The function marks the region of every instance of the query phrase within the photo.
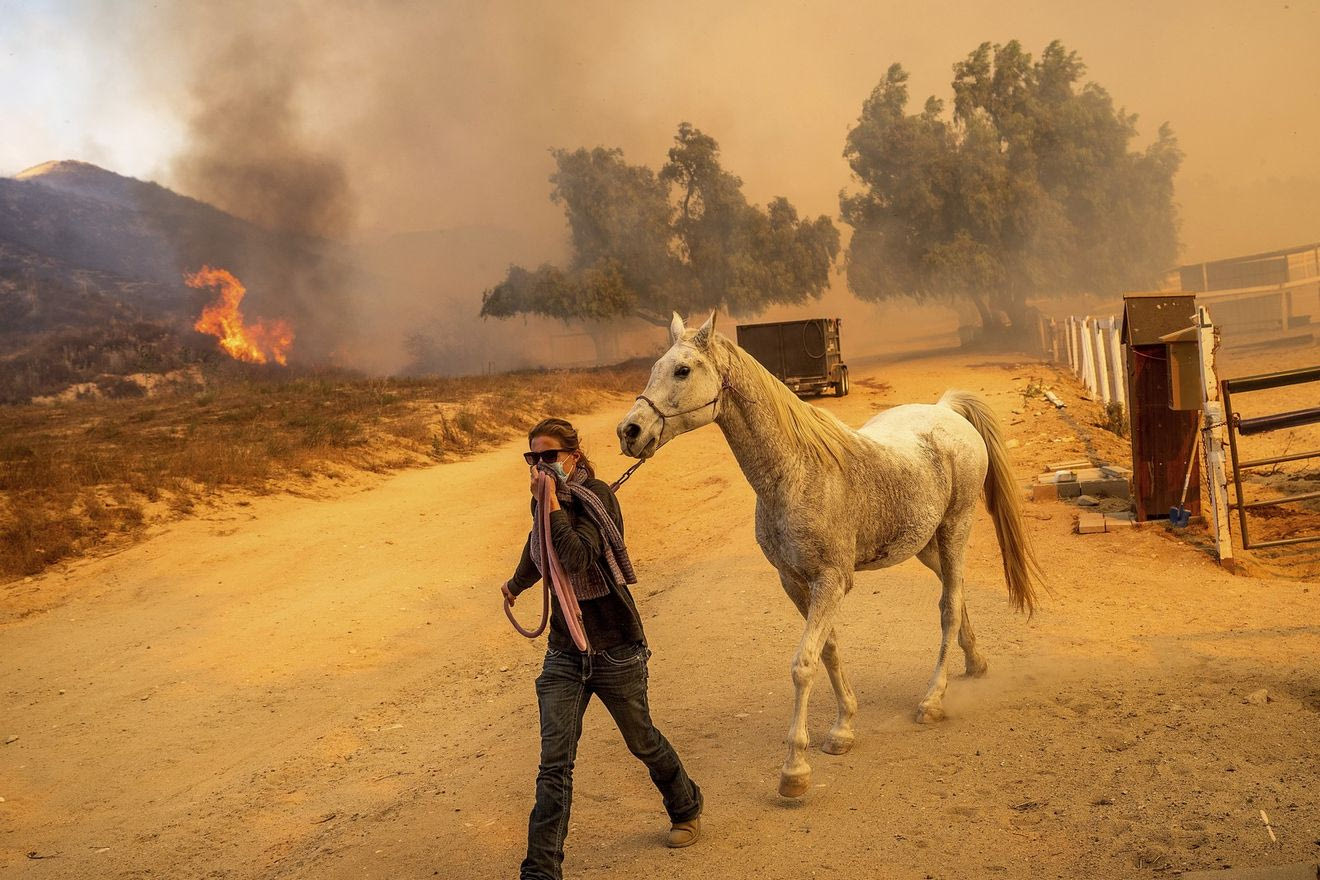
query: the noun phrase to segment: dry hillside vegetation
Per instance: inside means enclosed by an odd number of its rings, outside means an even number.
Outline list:
[[[152,524],[185,514],[222,491],[259,494],[281,491],[316,491],[320,483],[456,458],[524,431],[550,410],[560,414],[587,412],[616,392],[641,388],[646,378],[641,368],[621,367],[587,371],[533,372],[474,378],[365,380],[328,376],[290,380],[227,381],[196,394],[121,400],[80,400],[53,406],[29,405],[0,409],[0,579],[31,575],[64,558],[114,548],[141,535]]]

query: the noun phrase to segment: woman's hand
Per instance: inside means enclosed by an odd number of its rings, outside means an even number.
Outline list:
[[[543,480],[549,484],[547,491],[549,492],[551,500],[555,498],[555,487],[553,479],[538,468],[534,466],[530,469],[530,489],[531,493],[534,498],[539,498],[540,494],[540,485]]]
[[[501,585],[501,591],[506,603],[511,606],[516,602],[516,596],[510,591],[508,581]]]

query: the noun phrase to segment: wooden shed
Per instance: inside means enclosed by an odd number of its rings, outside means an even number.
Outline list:
[[[1133,497],[1137,521],[1167,518],[1171,508],[1179,504],[1189,459],[1196,454],[1199,414],[1196,410],[1173,410],[1170,405],[1174,398],[1170,375],[1170,343],[1162,339],[1194,324],[1196,311],[1195,295],[1186,292],[1125,293],[1122,338],[1127,354],[1127,381],[1133,464]],[[1194,515],[1199,515],[1199,462],[1192,474],[1185,507]]]

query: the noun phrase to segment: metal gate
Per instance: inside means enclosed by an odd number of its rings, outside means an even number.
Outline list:
[[[1320,499],[1320,492],[1310,492],[1253,502],[1244,502],[1242,472],[1251,468],[1320,457],[1320,450],[1244,461],[1239,461],[1238,438],[1320,422],[1320,407],[1313,407],[1245,419],[1233,410],[1231,395],[1320,381],[1320,366],[1224,380],[1222,384],[1223,403],[1227,419],[1228,435],[1236,500],[1228,508],[1237,510],[1244,550],[1320,541],[1320,533],[1253,543],[1250,538],[1247,514],[1248,509]]]

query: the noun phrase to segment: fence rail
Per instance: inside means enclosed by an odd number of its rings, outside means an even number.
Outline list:
[[[1277,540],[1253,541],[1246,511],[1320,499],[1320,492],[1307,492],[1248,502],[1243,493],[1243,472],[1252,468],[1320,458],[1320,450],[1243,460],[1238,453],[1239,438],[1320,422],[1320,407],[1314,406],[1246,418],[1233,410],[1233,396],[1251,392],[1320,382],[1320,366],[1220,380],[1215,362],[1219,344],[1219,332],[1205,306],[1200,306],[1194,319],[1199,366],[1201,439],[1217,555],[1222,562],[1231,562],[1233,551],[1229,522],[1235,510],[1243,549],[1255,549],[1320,541],[1320,534],[1294,535]],[[1117,403],[1128,414],[1128,365],[1121,341],[1121,320],[1112,316],[1072,316],[1061,319],[1038,317],[1038,334],[1043,354],[1055,363],[1066,363],[1094,397],[1107,405]],[[1138,400],[1131,404],[1140,408],[1150,402]]]
[[[1271,541],[1251,541],[1247,510],[1320,499],[1320,492],[1301,493],[1247,503],[1244,498],[1242,472],[1250,468],[1292,461],[1320,458],[1320,450],[1245,461],[1239,459],[1237,438],[1303,425],[1320,422],[1320,406],[1244,419],[1232,407],[1232,395],[1320,381],[1320,367],[1306,368],[1223,380],[1221,387],[1225,412],[1236,500],[1227,506],[1238,511],[1243,549],[1255,549],[1320,541],[1320,534],[1299,535]]]

